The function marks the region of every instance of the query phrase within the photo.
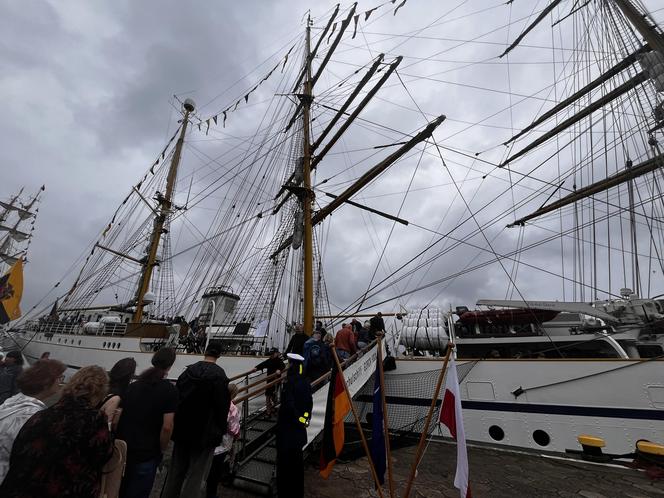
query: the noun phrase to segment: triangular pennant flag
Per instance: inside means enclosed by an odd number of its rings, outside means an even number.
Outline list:
[[[201,121],[199,121],[198,124],[198,130],[201,131]]]
[[[353,39],[356,37],[358,24],[359,20],[359,14],[353,17],[354,23],[354,30],[351,39]]]
[[[395,9],[393,15],[396,15],[398,11],[401,7],[403,7],[407,0],[403,0]],[[394,1],[393,2],[394,4]]]
[[[235,104],[233,110],[234,111],[236,110],[240,102],[240,100],[238,100]]]
[[[206,130],[205,134],[208,135],[209,130],[210,126],[210,121],[209,117],[206,121]]]
[[[329,42],[336,29],[337,23],[335,22],[332,27],[332,29],[329,36],[328,35],[327,44],[329,44]]]
[[[377,7],[372,9],[371,9],[365,12],[365,21],[367,21],[372,13],[377,9]]]
[[[281,73],[283,73],[286,63],[287,63],[290,51],[285,55],[283,63],[281,70]]]
[[[227,117],[227,111],[225,110],[221,113],[223,113],[223,127],[225,128],[226,121]]]
[[[165,157],[165,154],[166,150],[165,148],[162,152],[161,157],[162,161]]]
[[[215,125],[219,124],[218,123],[218,116],[216,115],[212,117],[213,120]]]
[[[245,102],[246,103],[248,103],[249,93],[248,93],[244,96]]]

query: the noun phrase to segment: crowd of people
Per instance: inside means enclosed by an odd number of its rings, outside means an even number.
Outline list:
[[[0,497],[95,497],[148,498],[166,450],[173,441],[173,449],[161,497],[215,497],[222,476],[229,474],[228,463],[232,456],[234,442],[240,435],[239,411],[233,402],[238,390],[217,362],[222,352],[211,344],[205,351],[202,360],[188,366],[174,384],[166,378],[177,357],[174,348],[164,347],[155,352],[150,367],[136,376],[137,363],[133,358],[122,358],[107,372],[97,365],[81,368],[65,383],[66,365],[46,354],[28,368],[24,368],[21,352],[9,352],[0,364]],[[277,430],[277,484],[280,496],[303,496],[302,449],[307,440],[306,431],[313,407],[311,383],[329,371],[333,364],[332,347],[341,361],[365,347],[384,329],[381,316],[361,324],[355,319],[333,337],[318,321],[312,336],[306,335],[300,325],[290,340],[286,354],[290,366],[285,365],[278,350],[273,348],[268,359],[256,365],[254,371],[266,371],[268,376],[288,371],[278,407]],[[277,386],[275,382],[265,390],[267,415],[272,416],[277,410]]]
[[[286,349],[286,354],[295,353],[303,356],[307,375],[310,381],[318,379],[332,368],[333,363],[332,350],[333,347],[340,361],[346,360],[359,351],[366,349],[379,335],[384,334],[385,326],[381,312],[363,323],[354,318],[350,323],[342,323],[341,328],[334,337],[326,331],[321,321],[316,321],[315,328],[311,336],[306,335],[302,325],[297,325]]]
[[[166,377],[176,358],[175,350],[163,347],[152,356],[152,366],[135,377],[137,363],[132,357],[119,360],[108,373],[98,365],[81,368],[64,384],[66,365],[47,356],[23,370],[21,353],[9,352],[0,367],[0,376],[4,399],[0,407],[0,497],[58,497],[95,498],[101,495],[111,497],[146,498],[150,495],[159,465],[170,442],[174,442],[171,462],[162,496],[166,498],[184,496],[215,496],[224,460],[239,432],[238,410],[231,401],[238,388],[230,383],[222,367],[216,364],[221,352],[211,346],[206,350],[203,360],[188,366],[174,385]],[[113,460],[123,463],[124,477],[121,471],[111,480]]]

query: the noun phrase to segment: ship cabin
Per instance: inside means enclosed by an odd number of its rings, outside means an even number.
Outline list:
[[[656,336],[646,337],[639,334],[619,333],[612,327],[604,324],[601,320],[578,313],[560,312],[554,310],[496,309],[472,311],[465,307],[457,307],[456,312],[458,319],[454,324],[454,333],[458,359],[547,359],[648,358],[664,355],[664,349]]]
[[[251,354],[261,349],[260,343],[264,337],[257,337],[256,332],[259,327],[258,320],[252,316],[244,316],[239,312],[238,307],[240,296],[236,294],[227,286],[215,286],[207,288],[202,297],[201,308],[195,323],[200,331],[198,335],[218,345],[223,353],[238,352],[242,354]]]

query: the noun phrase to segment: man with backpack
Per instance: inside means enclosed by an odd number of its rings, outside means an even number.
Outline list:
[[[331,352],[328,345],[321,340],[321,334],[318,332],[314,332],[311,337],[304,345],[303,351],[305,371],[307,378],[311,383],[329,371],[331,364]]]
[[[220,350],[211,345],[206,350],[203,360],[187,367],[177,380],[176,387],[179,391],[180,399],[175,415],[175,427],[172,439],[175,444],[162,498],[176,498],[180,497],[197,498],[203,495],[205,482],[211,465],[215,447],[221,443],[223,436],[227,431],[227,420],[230,403],[230,397],[228,387],[229,381],[224,370],[215,363],[220,355]]]

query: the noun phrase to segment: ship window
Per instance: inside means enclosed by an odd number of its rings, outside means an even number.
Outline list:
[[[500,441],[504,439],[504,432],[502,428],[496,425],[492,425],[489,429],[489,434],[492,439],[496,441]]]
[[[107,343],[105,341],[103,344],[104,349],[105,348]]]
[[[235,309],[236,301],[231,299],[226,298],[224,301],[224,305],[223,308],[224,312],[228,313],[232,313]]]
[[[539,446],[543,446],[544,447],[549,445],[550,441],[550,437],[545,431],[541,430],[538,429],[533,432],[533,439]]]
[[[81,343],[81,340],[78,340],[78,345],[82,344]]]

